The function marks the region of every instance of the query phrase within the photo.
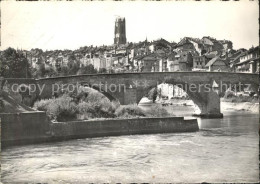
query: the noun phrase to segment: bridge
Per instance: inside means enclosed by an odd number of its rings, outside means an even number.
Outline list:
[[[111,100],[117,99],[122,104],[140,103],[139,102],[143,96],[149,92],[149,90],[161,83],[166,83],[176,85],[184,90],[197,107],[196,114],[203,117],[212,118],[221,118],[223,115],[220,110],[220,95],[224,93],[229,87],[233,85],[250,87],[254,92],[258,92],[259,80],[258,74],[240,73],[214,72],[150,72],[148,73],[125,73],[103,74],[80,75],[61,77],[47,78],[35,80],[39,85],[44,87],[40,94],[40,98],[51,98],[55,91],[61,86],[69,88],[74,88],[70,85],[79,85],[88,86],[100,91]]]
[[[69,89],[74,86],[76,91],[78,86],[89,86],[101,92],[111,100],[118,100],[122,104],[138,103],[141,99],[144,96],[154,87],[162,83],[166,83],[178,86],[187,92],[187,93],[196,106],[196,110],[195,114],[202,116],[202,117],[213,118],[224,117],[220,111],[220,96],[229,88],[233,85],[249,87],[255,92],[258,93],[259,82],[259,78],[258,74],[240,73],[214,72],[150,72],[148,73],[126,73],[104,74],[82,75],[37,79],[4,79],[7,81],[10,89],[12,84],[19,85],[24,84],[26,85],[31,84],[37,86],[35,91],[29,95],[33,102],[36,98],[52,98],[58,90],[64,87]],[[21,95],[27,96],[22,93]],[[1,81],[5,81],[2,78]]]

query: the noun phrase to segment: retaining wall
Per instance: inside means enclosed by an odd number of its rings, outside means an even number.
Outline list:
[[[34,112],[10,113],[2,113],[0,114],[1,124],[1,136],[2,146],[9,145],[16,145],[32,143],[42,142],[42,139],[45,139],[50,136],[46,134],[50,129],[49,123],[46,115],[45,112],[37,111]]]
[[[126,119],[95,120],[82,121],[62,122],[49,123],[46,116],[45,112],[27,112],[29,113],[5,114],[0,114],[1,120],[2,138],[1,142],[3,148],[8,146],[39,143],[59,141],[80,138],[110,136],[142,134],[168,133],[181,132],[193,132],[199,130],[197,119],[184,120],[183,117],[150,118]]]
[[[51,131],[54,138],[61,139],[82,138],[89,137],[112,136],[123,135],[144,134],[163,133],[186,132],[193,132],[199,130],[197,119],[184,120],[184,117],[169,117],[165,118],[149,118],[127,119],[119,119],[105,120],[85,121],[63,122],[51,123]]]

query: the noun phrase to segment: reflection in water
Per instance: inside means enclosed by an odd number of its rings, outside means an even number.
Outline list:
[[[119,182],[202,182],[258,182],[258,115],[254,114],[224,112],[224,119],[198,119],[200,131],[193,133],[185,133],[142,135],[113,137],[91,138],[54,143],[24,146],[9,148],[2,152],[2,179],[3,183],[10,182]],[[168,106],[168,111],[179,116],[185,115],[189,118],[193,111],[192,107]]]

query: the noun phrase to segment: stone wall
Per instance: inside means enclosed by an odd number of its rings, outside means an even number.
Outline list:
[[[2,137],[1,143],[3,148],[10,146],[17,145],[42,143],[67,140],[71,139],[92,137],[113,136],[125,135],[144,134],[166,133],[185,132],[194,132],[199,130],[198,124],[196,119],[184,120],[184,117],[151,118],[123,119],[97,120],[85,121],[62,122],[48,123],[44,112],[36,112],[34,113],[6,114],[0,114],[1,119]]]
[[[46,115],[45,112],[37,111],[33,112],[13,113],[4,113],[0,114],[1,124],[1,140],[4,145],[9,144],[9,145],[13,145],[25,143],[32,143],[39,142],[39,139],[46,137],[49,130],[50,129],[48,120]]]
[[[164,133],[187,132],[193,132],[199,130],[198,124],[196,119],[184,120],[184,117],[169,117],[165,118],[148,118],[126,119],[117,119],[105,120],[85,121],[63,122],[51,123],[51,131],[54,139],[64,140],[74,138],[96,137],[105,136],[130,135],[137,134],[143,134]]]

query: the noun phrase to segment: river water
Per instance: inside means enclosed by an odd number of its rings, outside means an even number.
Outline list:
[[[178,133],[109,137],[80,139],[63,142],[13,147],[6,149],[2,151],[2,183],[25,182],[65,183],[88,182],[179,182],[195,183],[196,182],[242,182],[246,183],[259,181],[259,163],[258,154],[259,150],[258,123],[259,114],[254,114],[247,112],[224,111],[224,119],[198,119],[200,131],[193,133]],[[189,117],[193,111],[192,107],[186,106],[167,106],[167,110],[172,113]]]

